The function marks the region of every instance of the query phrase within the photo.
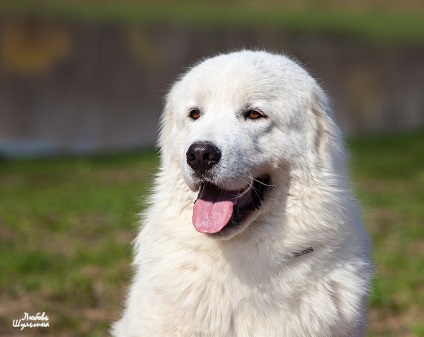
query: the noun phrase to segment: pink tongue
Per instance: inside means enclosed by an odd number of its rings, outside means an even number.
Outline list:
[[[222,191],[215,186],[206,184],[199,194],[198,199],[194,205],[192,221],[194,226],[198,232],[205,233],[217,233],[228,223],[232,215],[236,195],[234,192]]]

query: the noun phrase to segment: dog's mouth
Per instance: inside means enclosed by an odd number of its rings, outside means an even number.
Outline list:
[[[235,191],[229,191],[221,189],[217,186],[210,183],[203,183],[200,188],[199,194],[194,206],[192,220],[194,226],[198,232],[214,235],[220,235],[232,230],[237,227],[254,211],[260,208],[270,182],[270,177],[267,175],[253,179],[245,188]]]

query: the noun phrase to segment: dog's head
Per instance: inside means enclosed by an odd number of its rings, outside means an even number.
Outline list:
[[[200,63],[185,74],[173,87],[168,95],[162,122],[159,142],[164,169],[171,166],[182,174],[187,186],[199,196],[193,207],[193,225],[200,232],[220,238],[229,238],[242,231],[263,212],[267,203],[281,195],[272,192],[275,186],[287,185],[289,168],[301,169],[306,172],[331,171],[337,166],[340,152],[337,127],[333,123],[325,94],[306,71],[287,57],[264,52],[242,51],[212,58]]]

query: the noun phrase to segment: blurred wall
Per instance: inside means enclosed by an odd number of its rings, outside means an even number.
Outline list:
[[[162,108],[163,98],[176,76],[200,59],[220,52],[245,48],[263,48],[273,51],[284,52],[300,61],[319,81],[332,98],[336,116],[344,132],[355,134],[408,130],[424,126],[424,45],[382,42],[316,34],[288,34],[276,28],[232,28],[192,27],[181,25],[86,23],[59,22],[27,18],[0,21],[0,154],[14,156],[61,152],[89,152],[147,147],[155,143],[158,119]]]

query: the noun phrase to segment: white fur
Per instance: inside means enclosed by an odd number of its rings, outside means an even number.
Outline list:
[[[296,63],[284,56],[257,51],[240,51],[207,59],[191,69],[175,84],[168,95],[160,132],[161,163],[148,209],[143,215],[142,228],[136,240],[134,261],[135,273],[123,316],[113,327],[113,335],[119,337],[247,337],[364,336],[366,315],[366,305],[371,267],[367,237],[360,219],[360,211],[350,189],[345,168],[344,148],[340,133],[333,120],[326,95],[308,73]],[[184,156],[188,148],[194,141],[211,141],[221,149],[222,159],[214,169],[217,185],[228,190],[239,190],[253,178],[268,172],[272,181],[261,208],[250,215],[241,231],[224,239],[217,239],[197,232],[192,224],[193,203],[198,193],[198,187]],[[269,117],[256,120],[245,120],[241,113],[249,107],[263,111]],[[188,118],[189,110],[194,107],[199,108],[202,114],[198,121]],[[313,252],[297,257],[292,254],[313,246]]]

